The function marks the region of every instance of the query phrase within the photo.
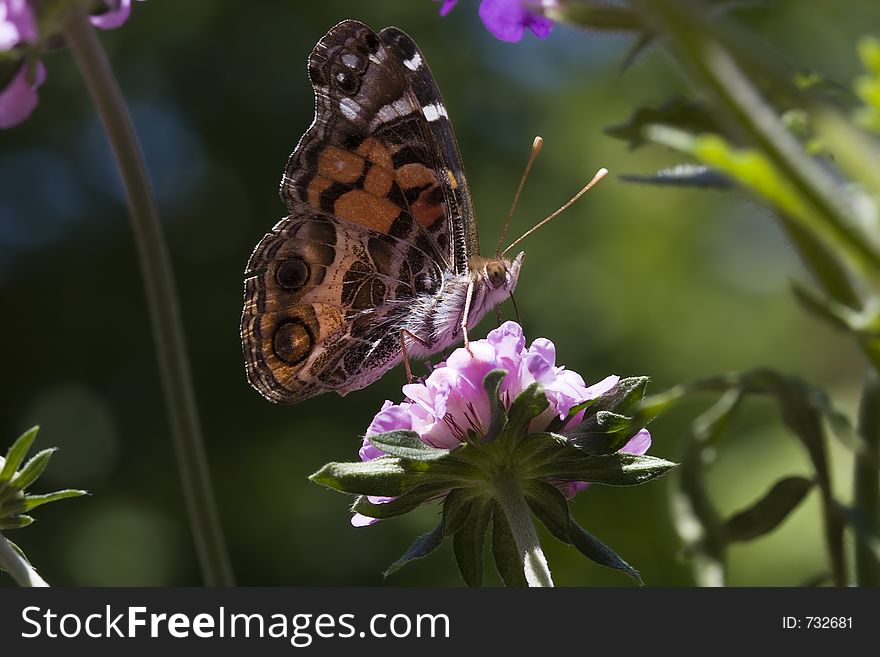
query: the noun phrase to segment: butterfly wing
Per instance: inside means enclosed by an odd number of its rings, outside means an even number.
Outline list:
[[[412,301],[439,293],[445,272],[466,270],[469,244],[460,223],[473,225],[473,215],[455,143],[444,112],[442,123],[436,115],[443,106],[426,66],[411,40],[399,31],[376,33],[357,21],[344,21],[329,31],[318,43],[309,58],[309,73],[316,95],[316,117],[290,157],[281,183],[281,195],[290,212],[257,246],[247,266],[241,333],[249,381],[268,399],[291,403],[334,389],[342,394],[368,385],[401,360],[400,330],[416,307]]]

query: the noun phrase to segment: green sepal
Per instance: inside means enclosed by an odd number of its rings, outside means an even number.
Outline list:
[[[442,486],[428,485],[416,486],[388,502],[377,504],[370,502],[366,496],[359,496],[352,506],[351,511],[373,518],[386,519],[404,514],[435,498],[441,496],[447,489]]]
[[[363,462],[348,463],[330,462],[309,477],[310,480],[341,492],[365,495],[390,496],[399,496],[408,490],[417,486],[429,484],[439,486],[453,487],[462,483],[462,467],[453,468],[445,464],[443,460],[431,461],[421,461],[403,460],[395,457],[387,456]]]
[[[492,517],[493,505],[488,500],[481,498],[476,498],[471,501],[466,519],[461,526],[453,535],[452,539],[454,556],[460,573],[468,586],[477,587],[482,585],[483,573],[483,551],[489,523]]]
[[[622,486],[638,485],[660,476],[675,468],[677,464],[652,456],[617,453],[599,456],[592,456],[585,454],[577,454],[576,448],[571,448],[566,456],[561,456],[534,470],[532,475],[562,481],[586,481],[599,484]]]
[[[526,490],[527,500],[532,511],[553,536],[564,543],[572,545],[588,558],[597,564],[623,572],[637,581],[640,585],[644,584],[638,571],[625,561],[610,548],[577,524],[570,514],[567,500],[557,487],[545,482],[531,481]]]
[[[389,566],[384,572],[382,576],[386,578],[398,570],[411,561],[425,557],[432,553],[439,547],[443,540],[445,535],[445,530],[442,522],[431,531],[417,538],[400,558]]]
[[[798,476],[792,476],[778,481],[762,498],[747,508],[735,514],[724,525],[724,533],[728,542],[742,542],[752,540],[771,532],[798,506],[815,484],[813,480]]]
[[[435,448],[422,441],[417,432],[408,430],[394,430],[370,436],[368,440],[377,448],[391,456],[409,460],[431,461],[443,458],[449,454],[451,450]]]
[[[527,434],[529,425],[533,419],[540,415],[549,407],[549,402],[540,383],[535,382],[522,391],[512,402],[504,432],[518,441]]]
[[[500,397],[500,387],[508,371],[501,369],[497,369],[489,372],[483,379],[483,386],[488,396],[490,404],[490,413],[491,417],[490,424],[485,436],[483,438],[483,442],[490,443],[494,441],[504,428],[507,422],[507,414]]]
[[[597,564],[623,572],[633,578],[641,586],[645,586],[640,573],[618,555],[609,547],[571,520],[569,532],[572,544],[585,556]]]
[[[476,497],[471,492],[460,489],[454,489],[447,495],[443,505],[443,522],[447,536],[452,535],[459,531],[464,525],[467,519],[474,501]]]
[[[21,435],[13,444],[8,451],[2,469],[0,469],[0,490],[2,490],[12,479],[39,432],[39,426],[34,426]]]
[[[35,522],[33,517],[25,515],[17,515],[0,519],[0,531],[19,529],[27,526]]]
[[[523,565],[523,560],[519,553],[509,524],[500,506],[496,504],[493,510],[492,521],[492,552],[494,562],[499,575],[507,587],[523,587],[527,586]]]
[[[7,501],[0,504],[0,516],[11,515],[30,511],[42,505],[64,499],[81,496],[90,494],[86,491],[73,489],[66,489],[47,494],[37,495],[29,495]]]

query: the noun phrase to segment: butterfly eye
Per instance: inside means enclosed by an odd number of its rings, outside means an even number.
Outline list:
[[[486,274],[492,287],[495,289],[500,288],[506,282],[507,274],[505,266],[500,261],[491,261],[486,266]]]

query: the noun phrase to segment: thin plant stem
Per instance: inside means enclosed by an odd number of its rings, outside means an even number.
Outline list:
[[[188,516],[204,581],[208,586],[230,586],[235,584],[214,498],[204,447],[172,270],[145,161],[128,111],[106,55],[95,32],[82,11],[74,11],[66,25],[65,36],[103,123],[117,161],[124,185],[144,282],[163,387],[171,428],[171,434]]]
[[[10,542],[7,538],[0,533],[0,567],[7,571],[18,584],[23,587],[49,587],[49,584],[41,577],[27,560]]]
[[[877,464],[880,459],[880,376],[874,368],[868,366],[860,402],[858,427],[864,448],[856,453],[854,468],[854,497],[856,506],[862,515],[869,531],[875,535],[880,535],[880,471]],[[856,583],[861,586],[880,586],[880,564],[874,551],[865,541],[856,540],[855,552]]]
[[[496,491],[497,499],[507,519],[521,560],[527,584],[531,587],[554,587],[546,559],[542,551],[532,518],[531,510],[520,488],[513,477],[501,476],[496,481]]]

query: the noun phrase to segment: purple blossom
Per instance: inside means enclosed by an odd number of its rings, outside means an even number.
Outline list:
[[[90,16],[90,21],[95,27],[106,30],[119,28],[129,17],[131,12],[132,0],[103,0],[108,9],[102,13]]]
[[[31,43],[36,41],[37,37],[36,21],[32,9],[26,0],[0,0],[0,51],[10,50],[21,43]]]
[[[37,89],[45,80],[46,72],[42,63],[38,61],[33,79],[29,80],[28,72],[29,68],[28,59],[34,61],[38,57],[33,48],[23,54],[21,66],[8,82],[0,91],[0,129],[10,128],[20,123],[29,117],[38,103]],[[25,44],[38,44],[37,22],[32,0],[0,0],[0,52],[11,50]],[[131,0],[104,0],[107,10],[97,15],[90,16],[91,24],[102,29],[112,29],[120,26],[127,20],[131,12]]]
[[[37,87],[44,82],[46,73],[43,64],[39,62],[36,69],[36,77],[33,84],[28,81],[27,66],[23,63],[10,82],[0,92],[0,130],[12,127],[28,118],[35,108],[38,102]]]
[[[465,441],[469,429],[483,436],[491,422],[490,399],[483,386],[484,377],[492,370],[502,369],[507,372],[500,386],[501,401],[508,410],[515,398],[531,384],[538,382],[542,385],[549,404],[548,408],[530,423],[529,432],[544,431],[555,418],[565,419],[573,407],[582,402],[600,397],[614,387],[619,380],[619,376],[609,376],[588,388],[578,373],[556,365],[555,345],[545,338],[537,338],[528,347],[521,327],[516,322],[508,321],[488,334],[487,339],[470,342],[470,352],[463,348],[456,349],[446,361],[437,366],[423,382],[402,386],[406,400],[397,405],[387,400],[368,428],[359,454],[362,461],[369,461],[384,454],[368,440],[371,436],[394,430],[410,430],[418,433],[423,442],[433,447],[451,449]],[[651,446],[650,432],[642,430],[619,451],[642,455]],[[569,498],[590,484],[584,482],[553,482]],[[356,513],[351,521],[354,526],[373,524],[377,520]],[[566,428],[577,426],[583,417],[583,410],[567,421]],[[369,497],[372,503],[386,502],[393,498]]]
[[[555,6],[555,0],[482,0],[479,9],[479,16],[488,30],[498,39],[507,42],[517,42],[522,38],[525,28],[529,29],[539,38],[546,38],[552,30],[553,22],[542,14],[541,9]],[[459,0],[443,0],[439,15],[444,16],[449,13]]]

